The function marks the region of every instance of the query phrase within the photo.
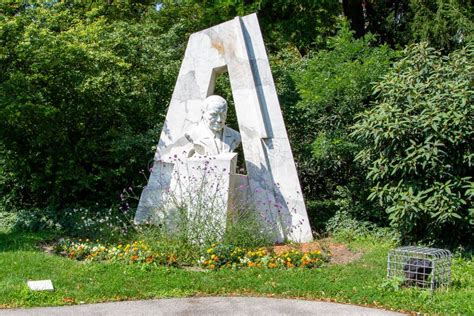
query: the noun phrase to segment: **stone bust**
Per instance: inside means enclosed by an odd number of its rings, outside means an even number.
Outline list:
[[[202,113],[201,120],[197,126],[185,133],[186,139],[194,145],[188,156],[190,157],[196,154],[209,156],[232,152],[237,148],[241,141],[240,134],[236,131],[230,128],[225,125],[227,114],[228,105],[225,99],[217,95],[211,95],[204,100],[202,106]]]

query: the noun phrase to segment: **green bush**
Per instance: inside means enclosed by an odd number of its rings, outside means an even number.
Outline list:
[[[347,242],[358,240],[362,240],[376,242],[387,242],[395,244],[399,243],[400,239],[398,232],[391,228],[387,227],[380,227],[370,222],[357,220],[348,212],[343,210],[338,212],[326,222],[326,231],[334,238]]]
[[[258,220],[257,211],[245,209],[246,210],[236,211],[228,215],[226,229],[222,241],[223,244],[232,245],[245,248],[256,248],[271,245],[275,239],[274,233],[270,226]]]
[[[359,144],[349,137],[350,127],[355,121],[355,115],[368,107],[372,98],[371,85],[387,72],[396,53],[386,46],[377,46],[374,37],[370,34],[356,40],[346,21],[341,21],[337,35],[328,39],[328,49],[318,51],[305,59],[300,69],[294,72],[293,76],[300,99],[296,107],[303,112],[299,126],[300,134],[297,156],[302,168],[308,169],[308,181],[303,176],[304,187],[309,183],[311,194],[307,198],[314,200],[338,200],[338,187],[345,187],[354,195],[350,198],[360,201],[359,205],[368,204],[357,210],[353,209],[353,213],[362,218],[383,222],[383,217],[375,207],[366,202],[367,191],[363,171],[354,160]]]
[[[375,88],[374,93],[378,95],[374,108],[363,113],[354,127],[353,134],[364,146],[356,158],[368,168],[367,178],[373,182],[370,199],[379,201],[386,210],[393,225],[400,230],[405,240],[440,239],[469,243],[474,235],[472,231],[474,209],[472,205],[473,191],[473,163],[474,129],[473,120],[474,116],[472,80],[473,68],[473,48],[472,44],[445,57],[425,43],[410,46],[406,49],[402,58]]]
[[[185,33],[178,18],[173,25],[162,25],[158,14],[153,7],[131,5],[128,9],[102,3],[88,4],[56,2],[29,6],[18,5],[15,10],[9,11],[15,4],[0,4],[0,17],[0,142],[3,147],[1,169],[9,174],[8,190],[15,193],[14,203],[24,208],[52,206],[58,208],[78,204],[83,206],[98,203],[108,206],[117,200],[121,190],[140,178],[139,171],[147,167],[147,160],[152,158],[152,147],[158,138],[160,127],[174,85],[185,43]]]
[[[15,212],[14,215],[15,221],[12,223],[11,228],[14,231],[26,231],[30,232],[49,231],[61,231],[62,227],[58,218],[58,214],[54,208],[30,208],[26,210],[21,209]]]

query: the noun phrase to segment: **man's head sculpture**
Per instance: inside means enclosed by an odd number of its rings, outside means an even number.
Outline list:
[[[189,154],[189,156],[196,154],[208,156],[217,155],[223,153],[233,152],[237,148],[240,143],[240,134],[236,131],[226,126],[225,125],[227,114],[228,105],[225,99],[217,95],[211,95],[204,100],[202,106],[202,116],[199,124],[185,134],[186,139],[193,144],[193,148]]]
[[[203,103],[202,110],[202,119],[203,123],[209,127],[209,129],[216,133],[221,132],[225,125],[226,120],[227,116],[227,111],[228,107],[225,99],[217,95],[213,95],[206,98]]]

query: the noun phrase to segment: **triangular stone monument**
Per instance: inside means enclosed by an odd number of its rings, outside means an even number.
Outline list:
[[[142,223],[153,219],[163,203],[164,195],[169,191],[173,181],[172,171],[177,162],[186,158],[181,150],[183,136],[201,122],[203,101],[213,94],[217,76],[227,71],[229,76],[235,107],[246,166],[247,176],[243,181],[241,176],[239,182],[246,181],[252,202],[251,206],[259,215],[261,219],[274,227],[276,241],[288,241],[307,242],[313,239],[304,202],[288,138],[261,33],[256,14],[237,18],[191,35],[188,44],[156,152],[154,164],[148,184],[143,190],[135,218],[135,223]]]

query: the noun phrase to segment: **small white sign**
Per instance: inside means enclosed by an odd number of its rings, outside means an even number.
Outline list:
[[[27,281],[27,284],[30,289],[34,291],[53,291],[54,289],[53,285],[51,280],[39,280],[37,281]]]

